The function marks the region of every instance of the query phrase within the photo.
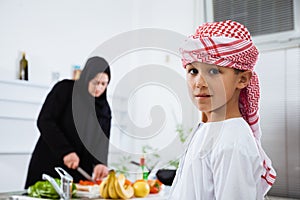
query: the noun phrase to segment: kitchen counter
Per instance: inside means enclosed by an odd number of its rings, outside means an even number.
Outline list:
[[[3,200],[10,199],[11,196],[16,196],[14,195],[18,196],[20,195],[21,197],[21,195],[26,193],[26,190],[24,190],[20,191],[8,192],[0,193],[0,200]]]
[[[27,195],[21,195],[26,193],[26,190],[22,190],[24,191],[19,191],[3,193],[0,193],[0,200],[39,200],[39,198],[35,198],[26,196]],[[159,194],[151,194],[149,195],[145,198],[132,198],[132,200],[165,200],[167,199],[167,195],[168,193],[169,187],[165,187]],[[93,198],[93,200],[99,200],[103,198],[101,198]],[[86,198],[79,198],[82,199],[90,199],[85,197]]]

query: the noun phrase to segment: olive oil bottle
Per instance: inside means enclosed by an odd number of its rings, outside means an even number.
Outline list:
[[[24,51],[22,54],[22,59],[20,61],[19,68],[20,66],[19,71],[19,78],[20,80],[24,80],[28,81],[28,62],[25,56],[26,56]]]

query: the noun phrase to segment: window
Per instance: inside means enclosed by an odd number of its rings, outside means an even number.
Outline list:
[[[221,21],[229,19],[239,22],[245,25],[248,29],[255,40],[264,42],[272,40],[287,40],[292,38],[299,37],[300,34],[298,25],[300,18],[299,19],[300,2],[296,0],[224,0],[205,0],[206,14],[206,21]],[[272,35],[275,37],[270,37]]]

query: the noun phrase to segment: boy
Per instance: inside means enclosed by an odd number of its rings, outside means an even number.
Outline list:
[[[204,116],[205,123],[200,123],[190,139],[188,147],[180,162],[170,194],[169,199],[206,200],[220,199],[231,200],[263,199],[275,180],[276,174],[269,159],[262,148],[260,140],[261,134],[258,112],[259,88],[257,75],[253,70],[258,56],[258,52],[246,27],[239,23],[229,20],[221,22],[206,23],[199,27],[194,35],[190,36],[181,49],[182,61],[187,73],[187,82],[192,100]]]

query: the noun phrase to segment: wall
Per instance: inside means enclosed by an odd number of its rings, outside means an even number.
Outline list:
[[[157,0],[149,2],[144,1],[132,0],[123,1],[121,0],[110,1],[100,0],[91,0],[87,1],[79,0],[66,0],[62,2],[57,0],[52,1],[24,0],[1,0],[0,3],[0,53],[1,57],[0,62],[0,68],[2,72],[0,75],[0,79],[10,80],[14,80],[18,71],[18,62],[21,55],[21,51],[26,51],[30,66],[29,70],[30,80],[39,83],[50,83],[52,72],[59,72],[61,78],[70,77],[72,66],[76,64],[83,65],[86,59],[95,48],[113,36],[131,30],[144,27],[152,27],[170,29],[185,34],[190,33],[193,14],[192,9],[193,1],[184,2],[167,0],[162,2]],[[172,4],[172,11],[168,6]]]

